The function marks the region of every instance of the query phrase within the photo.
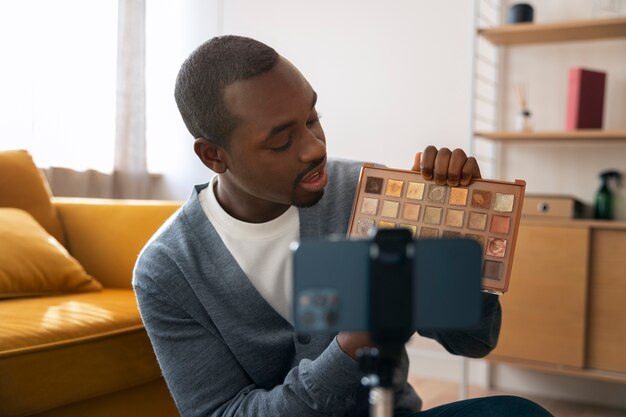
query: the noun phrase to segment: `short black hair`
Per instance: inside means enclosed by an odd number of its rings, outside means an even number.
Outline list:
[[[277,62],[279,55],[274,49],[261,42],[245,37],[229,35],[213,38],[202,44],[185,60],[180,69],[176,80],[175,93],[176,103],[188,130],[196,138],[204,138],[218,145],[228,149],[231,135],[238,123],[237,119],[228,109],[224,100],[223,91],[225,87],[237,81],[248,79],[271,70]]]

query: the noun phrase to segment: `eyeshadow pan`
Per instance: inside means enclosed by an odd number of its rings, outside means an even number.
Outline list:
[[[393,222],[386,221],[382,220],[381,219],[378,223],[378,228],[382,228],[380,229],[387,228],[395,228],[396,224]]]
[[[485,260],[483,268],[483,277],[491,279],[500,280],[502,275],[502,262],[495,261],[489,260]]]
[[[375,216],[377,213],[378,204],[379,200],[375,198],[364,198],[363,201],[361,208],[361,213],[363,214]]]
[[[429,187],[428,196],[427,201],[429,202],[442,204],[445,203],[446,187],[434,184],[430,184]]]
[[[376,222],[372,219],[368,218],[358,218],[357,223],[357,234],[360,236],[369,236],[369,235],[374,227],[375,223]]]
[[[381,211],[381,216],[383,217],[396,218],[398,214],[399,204],[399,203],[395,201],[385,200],[383,203]]]
[[[420,237],[424,237],[428,238],[433,237],[438,237],[438,230],[433,228],[426,227],[422,227],[420,233]]]
[[[490,191],[480,190],[473,190],[472,194],[471,205],[472,207],[476,207],[486,209],[491,209],[491,202],[492,194]]]
[[[445,230],[442,233],[442,237],[446,238],[458,238],[462,237],[462,233],[460,232]]]
[[[406,198],[411,199],[418,200],[422,200],[423,196],[425,185],[424,183],[413,182],[409,182],[408,185],[407,189]]]
[[[420,209],[420,205],[416,204],[406,203],[404,205],[402,218],[409,220],[417,221],[419,214]]]
[[[486,252],[487,255],[501,258],[504,257],[506,250],[506,246],[507,242],[506,239],[498,238],[488,238]]]
[[[385,191],[385,195],[393,197],[401,197],[402,188],[404,181],[400,180],[389,179],[387,182],[386,190]]]
[[[461,210],[448,209],[446,213],[445,225],[453,227],[460,227],[459,228],[463,226],[464,216],[465,212]]]
[[[414,238],[415,236],[417,231],[417,227],[415,225],[407,224],[399,224],[399,227],[405,228],[409,230],[411,233]]]
[[[462,188],[454,187],[450,189],[449,204],[453,205],[465,206],[467,202],[468,190],[467,188]]]
[[[514,203],[514,195],[505,193],[496,193],[495,201],[494,206],[494,211],[505,212],[512,212]]]
[[[425,209],[423,222],[428,224],[432,224],[437,225],[441,223],[442,212],[442,208],[436,207],[427,206]]]
[[[508,234],[510,226],[510,217],[503,216],[497,215],[493,215],[491,222],[490,230],[492,233],[503,234]]]
[[[469,217],[468,224],[467,228],[475,230],[485,230],[487,221],[487,214],[475,212],[470,212]]]
[[[375,194],[381,194],[383,185],[383,178],[377,177],[367,177],[366,181],[365,190],[366,193]]]

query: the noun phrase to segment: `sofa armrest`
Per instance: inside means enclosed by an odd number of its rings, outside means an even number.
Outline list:
[[[181,206],[181,202],[149,200],[121,200],[86,198],[68,198],[54,197],[52,201],[58,212],[65,231],[68,244],[68,251],[78,260],[88,273],[92,275],[106,287],[123,288],[131,288],[132,271],[140,250],[163,223]]]

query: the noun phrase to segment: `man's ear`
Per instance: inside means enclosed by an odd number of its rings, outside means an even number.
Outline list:
[[[227,155],[223,148],[204,138],[197,138],[194,143],[194,151],[203,163],[206,166],[217,174],[223,174],[227,169]]]

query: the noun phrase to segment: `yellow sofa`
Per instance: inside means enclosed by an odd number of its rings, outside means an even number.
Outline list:
[[[0,417],[33,416],[47,417],[98,416],[179,416],[163,380],[148,338],[140,318],[131,286],[132,269],[140,250],[154,232],[181,205],[175,202],[50,198],[50,207],[58,220],[62,232],[61,239],[72,256],[77,259],[87,272],[103,285],[102,291],[0,299]],[[11,207],[6,191],[0,198],[0,206]],[[15,207],[24,207],[23,197],[17,196]],[[0,178],[0,192],[3,185]]]

